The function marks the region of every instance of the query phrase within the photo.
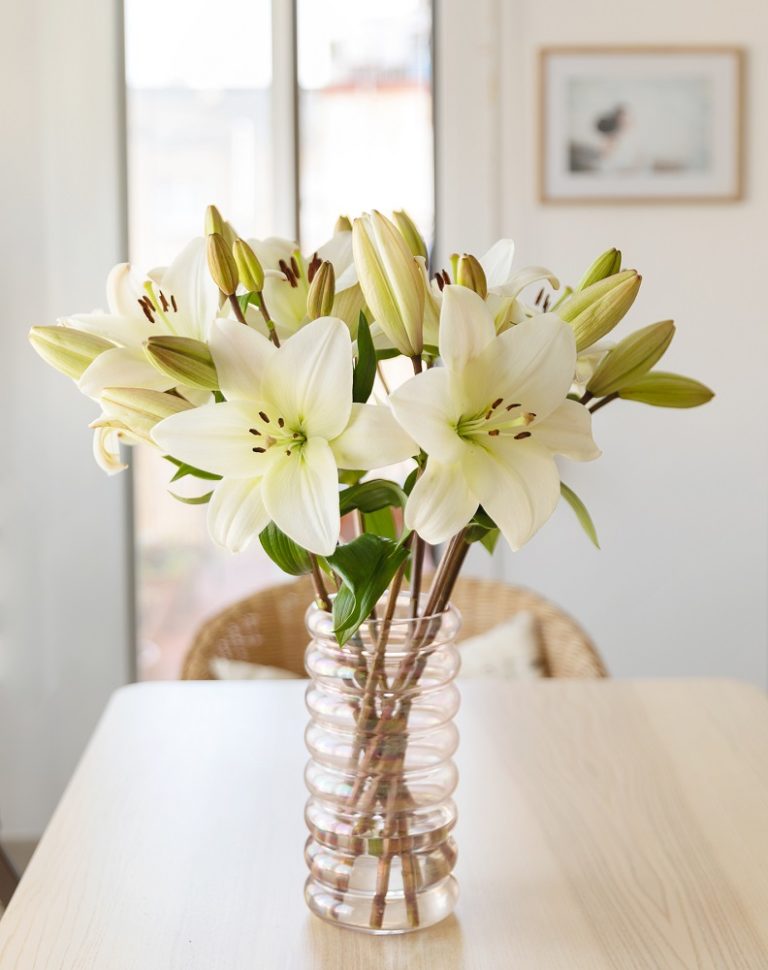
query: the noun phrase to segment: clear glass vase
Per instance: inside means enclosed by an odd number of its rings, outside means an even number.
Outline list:
[[[455,641],[460,625],[460,615],[452,608],[433,616],[411,619],[409,597],[401,596],[388,623],[384,600],[354,638],[341,648],[335,638],[331,616],[313,605],[306,615],[311,638],[305,661],[311,680],[305,699],[311,716],[305,738],[311,757],[305,771],[310,796],[305,811],[310,834],[304,851],[309,871],[304,894],[310,909],[323,919],[341,926],[378,934],[402,933],[433,925],[452,913],[459,891],[453,873],[457,852],[452,833],[458,815],[452,797],[458,779],[453,757],[459,738],[453,719],[460,701],[454,680],[460,664]]]

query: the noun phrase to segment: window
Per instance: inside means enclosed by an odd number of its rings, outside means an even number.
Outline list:
[[[275,18],[269,0],[220,0],[215,6],[198,0],[125,0],[128,122],[129,220],[132,262],[146,268],[166,263],[190,237],[201,232],[205,206],[214,201],[244,236],[267,236],[278,231],[286,210],[279,194],[299,190],[288,209],[298,208],[302,248],[309,253],[330,235],[339,212],[354,215],[365,207],[406,208],[429,237],[434,222],[431,67],[431,4],[425,0],[389,0],[386,7],[347,0],[296,0],[296,75],[289,78],[298,119],[273,116],[272,105],[287,102],[273,75],[273,51],[283,66],[293,62],[294,41],[283,0],[274,0]],[[237,557],[216,548],[207,536],[204,507],[182,505],[165,491],[172,470],[160,455],[137,449],[133,455],[139,679],[176,678],[194,633],[205,617],[258,588],[280,580],[281,575],[256,544]],[[283,150],[274,140],[297,121],[299,172],[282,172]]]

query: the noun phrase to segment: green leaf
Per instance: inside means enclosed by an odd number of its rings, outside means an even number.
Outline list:
[[[493,554],[501,534],[499,529],[497,528],[492,530],[488,530],[485,534],[479,541],[490,554]]]
[[[699,406],[706,403],[714,397],[714,392],[698,381],[676,374],[657,371],[649,373],[629,387],[622,387],[618,393],[620,398],[639,402],[658,407],[675,408],[689,408]]]
[[[366,533],[370,533],[392,539],[397,539],[398,535],[393,513],[391,507],[386,507],[370,513],[364,513],[363,518],[364,529]]]
[[[362,310],[359,315],[357,338],[358,357],[354,368],[353,379],[353,401],[357,403],[365,403],[370,396],[376,376],[377,359],[367,320]]]
[[[407,477],[402,488],[407,497],[410,495],[417,481],[420,469],[417,467],[412,470]]]
[[[394,358],[400,356],[400,352],[395,348],[385,348],[376,350],[376,355],[377,361],[380,361]]]
[[[370,481],[355,485],[343,490],[340,494],[340,514],[344,515],[355,509],[359,509],[362,513],[372,513],[390,506],[404,507],[407,497],[405,492],[396,483],[382,479],[375,479]]]
[[[326,560],[344,582],[334,600],[333,612],[334,628],[339,644],[343,646],[358,629],[389,584],[400,565],[408,558],[409,549],[392,540],[367,533],[340,547]]]
[[[301,547],[282,532],[274,523],[270,522],[268,526],[259,534],[260,541],[267,555],[285,572],[290,575],[299,576],[311,572],[311,565],[308,553]]]
[[[170,482],[175,482],[187,476],[191,476],[208,481],[220,481],[222,476],[204,471],[174,458],[169,455],[164,455],[166,459],[177,467],[177,470]]]
[[[595,526],[585,505],[575,492],[566,485],[561,482],[560,487],[561,494],[571,507],[584,531],[596,548],[600,548]]]
[[[179,502],[190,505],[200,505],[207,504],[212,497],[213,491],[210,491],[204,495],[193,497],[185,497],[173,492],[169,490],[169,493]]]

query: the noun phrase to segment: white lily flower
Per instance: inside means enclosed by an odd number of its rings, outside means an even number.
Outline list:
[[[284,339],[295,333],[308,322],[307,303],[309,289],[308,270],[309,260],[300,255],[297,244],[288,240],[273,237],[265,240],[248,239],[248,243],[256,254],[265,272],[264,298],[280,339]],[[335,294],[332,315],[343,320],[355,339],[359,314],[365,304],[352,258],[352,233],[348,230],[339,230],[312,255],[320,260],[331,262],[335,275]],[[262,333],[267,333],[266,325],[259,311],[250,307],[246,319]]]
[[[226,402],[209,404],[160,422],[153,430],[153,439],[163,450],[177,458],[222,477],[216,485],[208,513],[208,529],[216,542],[234,552],[241,551],[271,520],[292,539],[311,552],[327,556],[334,551],[339,533],[338,468],[368,470],[405,460],[416,452],[416,445],[395,420],[387,406],[352,403],[352,358],[350,332],[341,319],[325,317],[311,322],[278,348],[256,331],[228,319],[216,320],[209,342]]]
[[[77,386],[88,396],[97,398],[106,387],[139,387],[162,391],[173,388],[175,381],[155,368],[144,353],[144,343],[150,336],[171,335],[188,337],[205,341],[219,308],[219,293],[208,272],[204,238],[199,238],[190,242],[169,267],[155,271],[145,287],[127,263],[116,265],[107,278],[108,311],[75,315],[61,321],[64,325],[111,340],[118,346],[99,355],[81,376]]]
[[[556,276],[549,270],[543,267],[533,266],[514,271],[513,266],[515,250],[514,240],[508,239],[499,239],[479,260],[486,276],[488,291],[487,304],[494,317],[497,332],[500,332],[530,316],[518,302],[518,298],[527,287],[537,282],[548,281],[554,289],[558,289],[560,284]]]
[[[591,435],[591,414],[580,404],[566,399],[573,377],[577,354],[572,330],[553,314],[540,314],[497,336],[491,311],[479,296],[467,288],[453,285],[444,288],[440,322],[439,351],[445,365],[414,377],[391,394],[390,401],[397,420],[428,454],[425,470],[409,497],[405,513],[405,523],[430,543],[444,542],[468,524],[480,504],[492,516],[513,550],[525,544],[553,512],[560,494],[560,477],[553,455],[560,454],[576,460],[592,460],[600,455]]]

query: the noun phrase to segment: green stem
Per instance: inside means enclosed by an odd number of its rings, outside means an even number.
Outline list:
[[[331,612],[332,607],[319,565],[316,554],[310,553],[309,556],[311,566],[312,578],[316,596],[317,602],[320,608],[327,612]]]

